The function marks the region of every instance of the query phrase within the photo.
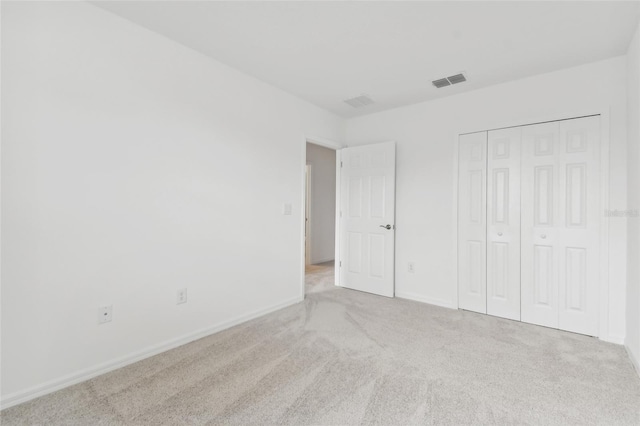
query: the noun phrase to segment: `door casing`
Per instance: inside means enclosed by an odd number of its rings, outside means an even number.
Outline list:
[[[339,219],[340,181],[340,150],[345,147],[339,143],[329,139],[310,136],[304,136],[301,138],[302,142],[301,185],[301,193],[300,204],[303,208],[300,225],[301,231],[300,253],[306,253],[306,238],[305,238],[307,190],[306,175],[307,171],[306,148],[307,143],[310,143],[328,148],[336,151],[336,160],[337,164],[336,171],[336,227],[335,234],[335,285],[339,286]],[[299,299],[303,301],[305,294],[305,285],[306,255],[301,256],[300,279],[301,284],[300,286]]]

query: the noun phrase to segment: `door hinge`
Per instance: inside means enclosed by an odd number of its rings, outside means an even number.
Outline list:
[[[343,262],[339,261],[339,267],[342,267],[342,263]]]
[[[341,160],[340,165],[341,169],[343,167],[343,163]]]

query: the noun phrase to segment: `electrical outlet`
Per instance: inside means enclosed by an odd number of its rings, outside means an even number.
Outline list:
[[[415,266],[414,262],[409,262],[408,265],[408,272],[410,273],[414,273],[415,271]]]
[[[110,306],[104,306],[99,308],[99,312],[98,323],[102,324],[113,321],[112,320],[112,305],[108,305]]]
[[[183,288],[177,291],[177,300],[176,304],[183,304],[187,302],[187,288]]]
[[[285,203],[283,206],[283,214],[286,215],[292,215],[292,204],[290,203]]]

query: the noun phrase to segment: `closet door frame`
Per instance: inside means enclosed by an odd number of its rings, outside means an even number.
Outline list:
[[[600,286],[599,290],[600,298],[598,321],[598,339],[622,345],[623,337],[609,335],[609,223],[604,216],[604,211],[609,210],[609,185],[610,175],[609,158],[610,136],[610,107],[608,106],[571,110],[564,113],[553,114],[500,121],[490,121],[486,126],[482,125],[471,127],[461,127],[454,133],[453,174],[454,193],[453,200],[453,209],[457,218],[458,206],[458,171],[459,139],[460,135],[500,129],[505,128],[523,126],[553,121],[567,120],[596,115],[600,115],[600,210],[602,214],[600,221],[600,273]],[[452,241],[452,253],[455,263],[454,274],[455,278],[453,308],[459,309],[457,257],[458,253],[458,225],[456,219],[453,224]]]

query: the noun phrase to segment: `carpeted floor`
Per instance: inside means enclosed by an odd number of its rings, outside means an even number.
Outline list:
[[[2,424],[128,425],[201,424],[214,425],[285,424],[289,425],[374,424],[382,425],[551,424],[600,425],[640,424],[640,382],[623,347],[583,336],[467,312],[451,310],[400,299],[390,299],[333,287],[333,266],[323,265],[309,267],[306,301],[285,309],[61,391],[1,412]]]

